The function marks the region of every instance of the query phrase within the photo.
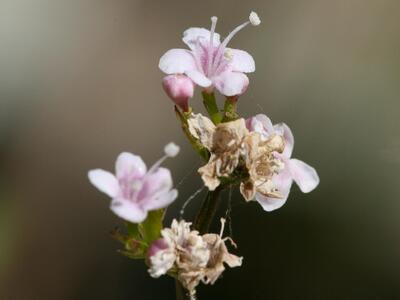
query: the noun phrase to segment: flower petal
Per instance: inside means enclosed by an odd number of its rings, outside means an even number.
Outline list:
[[[262,206],[264,210],[269,212],[277,209],[281,207],[286,203],[291,187],[293,181],[291,175],[287,169],[285,169],[280,173],[276,175],[272,179],[276,187],[282,195],[282,198],[275,198],[265,197],[259,193],[256,194],[256,199],[261,206]]]
[[[211,86],[212,82],[209,78],[208,78],[202,73],[195,69],[191,69],[186,71],[185,70],[185,74],[194,82],[198,85],[202,87],[207,87]]]
[[[147,215],[147,211],[143,210],[138,204],[124,199],[119,199],[117,198],[112,201],[110,208],[116,215],[125,220],[134,223],[140,223],[146,219]]]
[[[191,50],[195,49],[197,44],[197,40],[204,43],[205,42],[209,42],[210,40],[210,32],[208,29],[202,28],[194,27],[188,29],[184,31],[182,40]],[[218,33],[214,33],[213,40],[213,45],[217,47],[220,43],[220,36]]]
[[[226,52],[229,58],[231,58],[229,64],[231,67],[233,71],[241,72],[250,73],[255,71],[255,62],[252,56],[247,52],[242,50],[236,49],[226,48]]]
[[[97,189],[111,197],[116,197],[118,194],[120,189],[119,188],[118,180],[116,178],[113,174],[107,171],[100,169],[96,169],[88,172],[88,177],[90,181]]]
[[[193,56],[190,50],[182,49],[170,49],[160,58],[159,65],[160,70],[167,74],[182,74],[190,70],[196,69],[196,64]]]
[[[118,179],[125,178],[123,177],[128,177],[132,179],[137,178],[143,177],[147,170],[146,166],[141,157],[128,152],[123,152],[117,158],[115,167],[116,171],[116,175]]]
[[[146,176],[143,186],[137,198],[140,204],[144,209],[148,210],[152,210],[166,207],[177,198],[177,190],[171,190],[173,185],[172,178],[171,174],[169,170],[165,168],[159,168],[153,173]]]
[[[294,145],[294,137],[290,128],[284,123],[280,123],[273,126],[276,133],[281,134],[283,135],[285,142],[285,148],[282,154],[287,158],[290,158],[292,154]]]
[[[274,127],[271,121],[266,115],[262,114],[257,114],[257,115],[246,120],[246,125],[249,130],[253,132],[257,132],[263,136],[263,138],[267,138],[272,134],[270,133],[274,133]]]
[[[244,93],[249,85],[249,81],[248,77],[244,74],[239,72],[235,72],[227,71],[218,76],[214,78],[214,84],[220,93],[226,96],[231,96],[240,95]]]
[[[153,198],[149,201],[145,203],[145,208],[148,210],[155,210],[167,207],[168,206],[173,202],[175,201],[178,196],[178,192],[176,189],[172,189],[166,193],[162,193],[157,196]]]
[[[310,192],[316,188],[320,181],[319,177],[315,169],[309,165],[302,161],[297,159],[291,159],[289,162],[289,167],[291,175],[293,179],[299,187],[302,192],[306,193]]]

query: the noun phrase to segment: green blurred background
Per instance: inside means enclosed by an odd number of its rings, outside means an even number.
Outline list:
[[[239,108],[244,117],[264,112],[276,122],[284,121],[292,128],[296,139],[294,155],[316,167],[322,182],[314,193],[303,195],[294,187],[287,205],[272,213],[263,212],[257,203],[245,204],[236,191],[233,201],[233,238],[240,245],[237,252],[245,257],[243,267],[231,270],[213,286],[199,289],[199,299],[400,299],[400,204],[399,200],[400,158],[400,0],[329,0],[200,1],[54,0],[0,0],[0,299],[174,299],[173,281],[167,277],[156,280],[149,277],[143,262],[130,260],[117,254],[118,244],[109,237],[109,230],[122,223],[108,210],[109,200],[90,185],[85,174],[89,169],[97,167],[112,169],[116,155],[125,150],[142,155],[149,164],[162,156],[162,147],[172,140],[183,147],[179,158],[168,161],[176,183],[185,179],[179,187],[180,197],[168,212],[167,225],[185,200],[202,185],[195,171],[201,163],[186,142],[175,119],[171,103],[163,93],[160,83],[163,75],[157,68],[159,58],[168,48],[185,47],[180,39],[183,31],[190,26],[209,26],[209,19],[213,14],[219,17],[217,31],[224,36],[235,26],[245,20],[251,10],[257,11],[262,20],[262,26],[244,29],[232,42],[231,46],[249,51],[256,60],[257,72],[250,75],[251,84],[247,93],[240,99]],[[196,197],[185,214],[189,220],[200,205],[201,197]],[[224,215],[228,197],[226,193],[219,214]],[[198,97],[192,101],[194,108],[202,109]],[[212,230],[217,231],[220,224],[215,223]]]

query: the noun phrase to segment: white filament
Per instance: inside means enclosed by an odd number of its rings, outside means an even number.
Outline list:
[[[212,16],[214,17],[211,17],[211,23],[212,21],[210,32],[210,42],[208,54],[208,60],[207,71],[207,75],[210,75],[212,63],[213,44],[214,40],[214,35],[217,22],[218,18],[216,16]]]

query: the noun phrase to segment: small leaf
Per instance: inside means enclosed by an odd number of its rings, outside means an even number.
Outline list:
[[[126,222],[126,226],[128,234],[129,237],[132,238],[136,240],[141,240],[141,237],[139,229],[139,224],[132,223],[130,222]]]
[[[150,211],[145,221],[140,224],[138,228],[143,238],[143,241],[149,245],[155,240],[159,238],[161,233],[162,227],[162,223],[164,216],[165,210],[163,209],[159,209],[161,210]]]
[[[130,252],[131,251],[118,250],[119,253],[129,258],[134,259],[144,259],[145,257],[145,255],[143,254],[138,254]]]
[[[119,228],[114,228],[116,229],[113,229],[110,233],[113,238],[118,241],[122,243],[123,244],[125,244],[128,238],[127,236],[121,233]]]

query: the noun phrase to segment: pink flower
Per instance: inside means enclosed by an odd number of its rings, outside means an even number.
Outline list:
[[[184,111],[188,111],[189,108],[188,103],[189,98],[193,97],[194,89],[194,84],[192,80],[188,77],[184,75],[180,74],[176,74],[170,75],[164,77],[162,84],[165,91],[170,98]]]
[[[238,32],[249,24],[256,26],[261,23],[256,13],[252,12],[248,21],[235,28],[221,43],[219,34],[215,32],[217,17],[211,17],[212,24],[210,30],[203,28],[189,28],[183,34],[183,42],[191,49],[172,49],[166,52],[161,58],[159,64],[159,68],[167,74],[184,74],[193,80],[193,82],[202,87],[211,90],[215,87],[220,93],[226,96],[233,96],[242,94],[247,88],[249,82],[248,78],[244,73],[255,72],[255,64],[252,56],[248,53],[242,50],[227,48],[227,44],[233,37]]]
[[[140,223],[146,219],[148,211],[160,209],[166,207],[176,199],[178,193],[176,189],[172,189],[173,184],[171,174],[169,170],[158,166],[168,157],[174,157],[179,151],[179,147],[170,142],[165,148],[166,155],[157,162],[147,171],[146,166],[141,157],[127,152],[121,153],[116,160],[115,171],[115,175],[107,171],[101,169],[97,169],[89,171],[88,176],[91,183],[102,192],[106,194],[112,198],[111,209],[117,216],[127,221],[135,223]]]
[[[284,166],[283,170],[273,176],[272,181],[276,187],[283,196],[281,199],[265,197],[258,193],[257,193],[255,197],[265,211],[271,211],[279,208],[284,205],[288,197],[293,180],[297,184],[302,192],[307,193],[315,189],[319,183],[320,179],[315,169],[302,161],[291,157],[294,145],[294,137],[289,127],[283,123],[273,125],[271,121],[266,115],[259,114],[246,121],[246,126],[250,131],[257,132],[266,140],[271,134],[277,134],[283,136],[285,143],[285,147],[282,153],[274,153],[275,157],[283,162]]]

